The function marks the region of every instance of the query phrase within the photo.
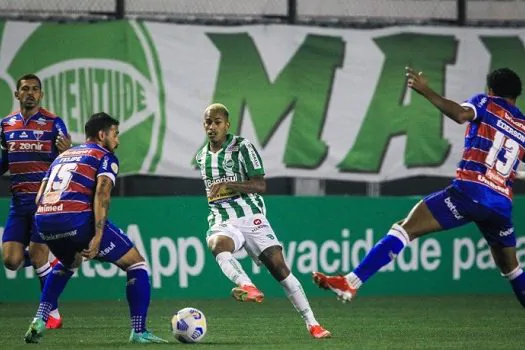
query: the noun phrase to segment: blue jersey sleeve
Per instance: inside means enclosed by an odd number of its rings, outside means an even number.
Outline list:
[[[115,155],[111,153],[107,153],[101,160],[97,173],[97,177],[103,175],[109,177],[112,181],[114,185],[118,174],[119,170],[119,164],[118,160]]]
[[[67,128],[63,120],[59,117],[58,116],[55,120],[53,134],[54,132],[54,138],[58,137],[59,136],[67,136],[68,134]]]
[[[475,121],[479,121],[483,119],[484,114],[485,114],[488,103],[488,96],[484,94],[478,94],[473,96],[461,104],[461,106],[466,107],[473,109],[475,116],[474,114],[474,119]]]

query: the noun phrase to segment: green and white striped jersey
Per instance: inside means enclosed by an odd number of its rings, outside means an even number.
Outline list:
[[[228,134],[222,147],[218,152],[214,153],[209,150],[207,144],[197,153],[196,160],[201,172],[202,179],[204,180],[210,213],[209,212],[208,220],[210,227],[215,224],[232,219],[259,213],[265,214],[266,211],[264,201],[261,195],[253,193],[247,194],[227,190],[223,191],[213,198],[210,198],[210,189],[213,184],[224,182],[241,182],[255,176],[262,176],[265,174],[262,160],[256,149],[248,140],[238,136]]]

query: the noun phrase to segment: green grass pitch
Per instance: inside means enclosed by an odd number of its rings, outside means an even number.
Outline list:
[[[286,299],[267,299],[261,304],[244,304],[228,299],[153,301],[150,310],[148,328],[158,335],[170,340],[170,345],[131,345],[127,343],[129,332],[128,310],[125,300],[110,302],[65,302],[61,304],[61,312],[65,318],[65,327],[60,330],[47,330],[40,344],[24,344],[23,336],[36,309],[36,303],[0,303],[0,349],[122,349],[137,348],[182,349],[186,347],[208,349],[419,349],[525,349],[525,312],[512,295],[496,296],[399,297],[362,297],[349,304],[343,305],[333,297],[311,298],[311,304],[319,322],[333,333],[333,338],[324,340],[316,340],[310,337],[300,317]],[[171,337],[169,328],[170,318],[177,310],[187,306],[196,307],[205,313],[208,321],[208,332],[201,343],[193,345],[180,344]]]

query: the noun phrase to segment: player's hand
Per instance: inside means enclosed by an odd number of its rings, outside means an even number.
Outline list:
[[[405,67],[405,69],[407,80],[407,86],[412,89],[421,94],[425,93],[424,92],[428,87],[428,81],[421,71],[417,72],[410,67]]]
[[[59,135],[56,139],[55,144],[59,152],[60,153],[61,153],[67,150],[72,147],[71,136],[69,135]]]
[[[89,244],[88,248],[83,250],[82,249],[81,255],[88,260],[95,258],[98,255],[101,241],[101,237],[93,237]]]
[[[222,191],[226,190],[227,188],[227,183],[219,183],[217,184],[213,184],[210,189],[209,198],[214,198]]]

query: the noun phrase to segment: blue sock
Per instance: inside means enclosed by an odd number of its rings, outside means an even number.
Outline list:
[[[141,262],[130,267],[127,271],[127,283],[126,292],[127,300],[129,305],[132,327],[135,332],[140,333],[144,332],[146,329],[146,319],[150,301],[150,283],[148,274],[145,263]]]
[[[35,271],[39,279],[41,290],[42,291],[44,290],[45,282],[47,278],[51,273],[52,269],[51,264],[47,263],[45,264],[39,268],[35,269]],[[58,305],[54,304],[52,310],[56,309]]]
[[[519,267],[512,272],[504,276],[510,280],[513,291],[521,305],[525,308],[525,274],[522,269]]]
[[[50,311],[56,307],[59,297],[64,290],[67,283],[73,274],[73,271],[66,269],[61,263],[57,263],[53,268],[50,274],[48,274],[42,293],[39,307],[36,316],[38,318],[42,318],[46,323],[48,319]]]
[[[391,262],[401,251],[409,241],[406,231],[400,225],[394,225],[387,235],[380,240],[371,250],[354,270],[353,272],[363,283],[371,277],[384,266]]]

